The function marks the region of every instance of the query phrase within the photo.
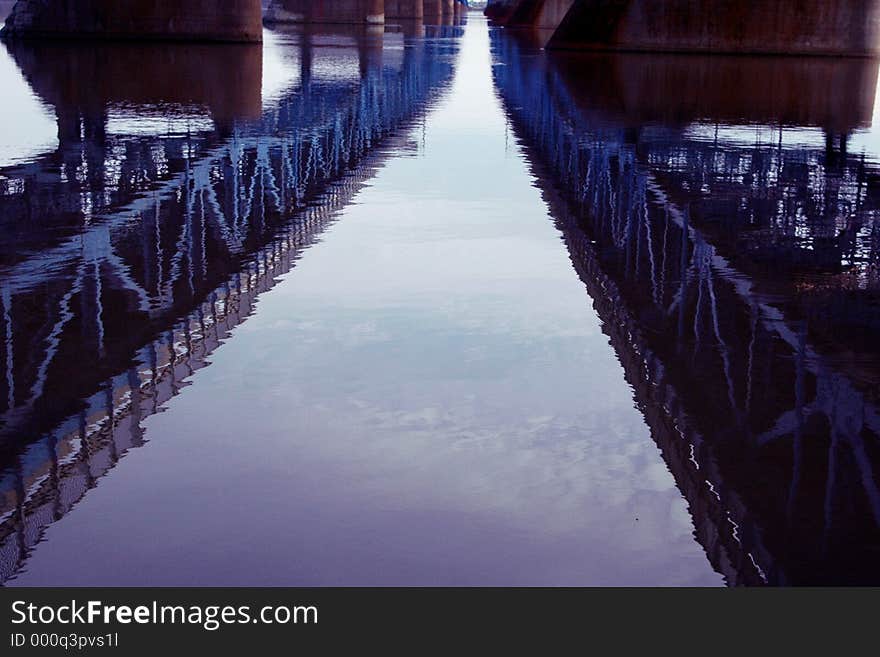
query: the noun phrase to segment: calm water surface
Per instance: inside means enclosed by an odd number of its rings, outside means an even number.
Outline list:
[[[10,585],[364,585],[376,584],[691,585],[875,582],[880,579],[877,378],[879,228],[874,116],[877,63],[547,55],[471,16],[465,26],[389,27],[385,33],[267,31],[265,46],[13,46],[0,53],[0,223],[0,286],[3,314],[0,479],[0,579]],[[769,80],[753,99],[730,89],[738,74]]]

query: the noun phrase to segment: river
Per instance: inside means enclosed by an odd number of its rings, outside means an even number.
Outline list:
[[[878,582],[880,423],[877,406],[880,257],[876,61],[548,54],[470,14],[466,24],[380,31],[272,29],[261,46],[16,44],[0,50],[0,223],[0,285],[4,349],[0,349],[0,580],[9,585],[725,585]]]

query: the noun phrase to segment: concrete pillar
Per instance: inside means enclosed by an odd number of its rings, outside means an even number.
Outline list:
[[[230,124],[240,119],[258,119],[261,115],[262,47],[255,44],[221,44],[143,43],[59,43],[23,40],[10,42],[7,47],[15,62],[30,82],[35,93],[45,102],[55,107],[59,123],[59,134],[70,138],[76,130],[81,117],[100,117],[111,106],[141,107],[161,104],[184,106],[199,106],[210,112],[216,123]],[[76,85],[71,81],[89,81]]]
[[[82,38],[180,40],[258,42],[262,41],[262,0],[187,0],[161,2],[151,0],[18,0],[8,18],[2,34],[5,38]]]
[[[442,24],[442,6],[443,0],[423,0],[424,23],[427,25],[438,25]]]
[[[381,72],[383,66],[384,32],[377,33],[367,32],[358,36],[357,43],[360,75],[362,79],[366,79],[372,72]]]
[[[554,74],[572,93],[572,97],[581,110],[619,125],[640,126],[651,124],[684,125],[701,120],[723,124],[796,125],[817,127],[836,134],[845,134],[871,125],[880,71],[880,61],[875,58],[728,57],[664,55],[644,56],[636,54],[604,52],[555,59]]]
[[[367,4],[366,19],[365,19],[367,23],[378,24],[383,24],[385,19],[384,10],[384,0],[368,0]]]
[[[880,3],[875,0],[765,0],[761,2],[733,2],[729,0],[662,0],[631,0],[610,2],[606,0],[575,0],[566,11],[563,0],[545,0],[559,6],[544,16],[558,22],[558,26],[548,44],[548,48],[580,48],[584,49],[659,52],[716,52],[721,53],[850,56],[868,56],[880,53]]]
[[[385,0],[384,13],[386,19],[415,19],[422,20],[424,16],[424,0]]]
[[[301,84],[304,89],[309,89],[312,80],[313,48],[311,35],[308,31],[301,36],[300,47],[300,62]]]
[[[394,27],[406,38],[425,37],[425,24],[423,19],[408,19],[396,18],[394,19],[389,19],[394,21]]]
[[[441,11],[442,13],[441,24],[447,26],[455,24],[454,0],[441,0]]]
[[[266,12],[265,19],[267,23],[313,23],[346,24],[383,24],[385,17],[385,0],[272,0]]]

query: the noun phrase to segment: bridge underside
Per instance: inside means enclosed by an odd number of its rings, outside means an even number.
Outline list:
[[[262,8],[260,0],[87,0],[18,0],[7,20],[3,33],[4,37],[43,38],[83,38],[144,39],[258,42],[262,40]]]
[[[17,0],[0,35],[6,38],[78,38],[188,40],[240,42],[260,42],[262,38],[263,8],[261,0]],[[266,21],[272,22],[359,24],[383,24],[386,18],[422,21],[432,24],[450,23],[466,12],[466,0],[272,0],[267,8]]]
[[[879,54],[878,41],[880,34],[880,3],[875,0],[769,0],[759,3],[730,0],[490,0],[485,13],[494,22],[513,27],[528,28],[542,47],[570,49],[663,52],[708,52],[746,54],[783,54],[839,56],[869,56]]]
[[[385,19],[385,5],[384,0],[274,0],[269,6],[266,16],[267,20],[275,22],[312,23],[324,23],[383,24]]]
[[[382,24],[387,20],[409,20],[422,21],[428,24],[438,24],[462,17],[467,8],[465,0],[272,0],[267,9],[265,18],[268,23],[280,23]]]

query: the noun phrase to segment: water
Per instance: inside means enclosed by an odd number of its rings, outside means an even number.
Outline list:
[[[3,309],[0,577],[8,585],[355,585],[367,584],[678,585],[878,582],[877,402],[878,256],[874,181],[876,63],[545,54],[472,14],[465,26],[387,28],[386,33],[267,31],[265,46],[19,45],[0,55],[0,81],[7,99],[0,137],[0,289]],[[748,70],[773,84],[753,97],[706,83]],[[660,82],[672,80],[680,92],[671,99]],[[848,82],[829,95],[828,79]]]

